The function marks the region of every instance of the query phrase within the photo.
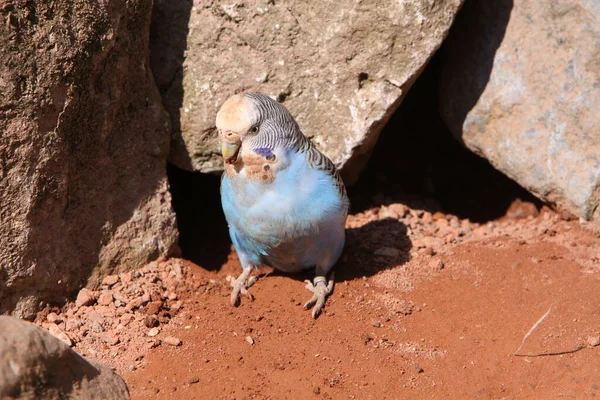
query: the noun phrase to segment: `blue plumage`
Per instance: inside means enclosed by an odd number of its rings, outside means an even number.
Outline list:
[[[334,186],[333,177],[324,171],[314,169],[308,163],[304,153],[291,153],[290,166],[276,175],[272,183],[252,182],[242,176],[229,177],[225,175],[222,181],[221,192],[223,208],[229,227],[231,237],[243,267],[252,264],[265,264],[287,272],[294,272],[319,265],[327,272],[339,258],[344,244],[344,224],[347,205]]]
[[[232,282],[233,289],[231,299],[233,304],[239,304],[239,294],[251,295],[246,291],[257,279],[249,276],[254,266],[265,264],[286,272],[294,272],[307,268],[315,268],[316,276],[313,282],[308,281],[306,287],[314,294],[304,308],[313,307],[313,318],[318,315],[333,287],[333,279],[327,281],[328,274],[341,255],[345,238],[344,227],[348,209],[348,201],[343,183],[332,162],[315,148],[303,134],[287,110],[280,104],[266,96],[254,94],[232,96],[221,108],[217,116],[217,126],[222,142],[225,170],[221,185],[222,206],[229,226],[230,235],[243,268],[242,274]]]

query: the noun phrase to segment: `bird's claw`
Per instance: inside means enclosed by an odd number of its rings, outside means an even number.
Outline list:
[[[314,294],[309,301],[305,303],[304,307],[305,311],[312,307],[312,317],[316,319],[321,312],[328,296],[332,293],[334,284],[333,276],[328,283],[326,278],[322,276],[318,276],[314,278],[314,283],[308,280],[304,280],[306,284],[305,287]]]
[[[242,274],[237,278],[231,281],[232,290],[230,300],[232,305],[236,307],[240,305],[240,294],[248,296],[249,300],[254,300],[254,297],[247,289],[251,287],[257,280],[256,276],[249,277],[250,273],[252,269],[248,268],[243,270]]]

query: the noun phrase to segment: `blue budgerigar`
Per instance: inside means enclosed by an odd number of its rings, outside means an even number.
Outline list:
[[[309,268],[316,268],[314,282],[306,281],[306,287],[314,294],[303,308],[313,307],[312,316],[317,318],[333,288],[333,272],[328,282],[327,276],[341,255],[345,239],[345,225],[349,204],[344,185],[332,161],[321,153],[301,131],[295,120],[284,106],[267,96],[253,93],[232,95],[222,106],[217,115],[216,124],[221,139],[225,168],[221,184],[222,205],[229,227],[230,236],[242,264],[243,272],[232,284],[231,303],[238,306],[240,294],[250,295],[247,290],[257,279],[250,274],[258,264],[268,265],[285,272],[295,272]]]

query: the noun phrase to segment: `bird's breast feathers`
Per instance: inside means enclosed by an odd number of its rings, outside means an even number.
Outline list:
[[[230,216],[246,225],[250,224],[263,229],[265,224],[286,224],[290,227],[300,225],[310,229],[318,229],[315,225],[320,225],[329,219],[345,219],[345,202],[337,190],[332,176],[324,171],[312,168],[306,159],[305,154],[286,149],[262,150],[242,149],[242,166],[230,165],[226,167],[226,179],[223,184],[223,194],[235,209]]]

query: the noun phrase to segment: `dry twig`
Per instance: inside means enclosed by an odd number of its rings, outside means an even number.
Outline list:
[[[543,316],[542,315],[534,325],[530,329],[523,338],[523,339],[519,347],[513,354],[514,356],[525,357],[532,357],[553,356],[574,353],[587,347],[583,345],[579,345],[573,349],[562,351],[551,352],[541,353],[519,353],[528,337],[532,334],[535,329],[542,323],[549,314],[551,310],[552,304]]]

